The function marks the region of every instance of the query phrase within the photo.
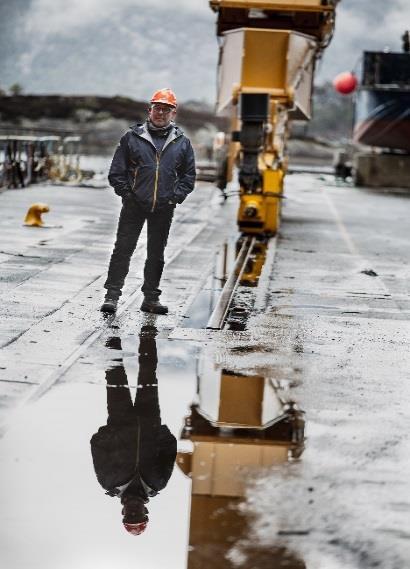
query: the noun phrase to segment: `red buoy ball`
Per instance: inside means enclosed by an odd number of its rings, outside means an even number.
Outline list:
[[[358,82],[357,78],[355,74],[351,72],[343,72],[336,76],[333,81],[333,85],[335,89],[338,93],[346,95],[352,93],[356,89]]]

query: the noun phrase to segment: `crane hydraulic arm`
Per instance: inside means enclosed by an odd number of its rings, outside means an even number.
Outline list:
[[[280,205],[283,194],[283,179],[286,172],[286,143],[289,121],[293,119],[309,120],[311,116],[311,98],[315,62],[332,37],[335,21],[335,10],[338,0],[210,0],[210,6],[217,14],[217,33],[220,43],[217,108],[218,113],[230,116],[231,123],[225,160],[224,180],[231,182],[235,163],[239,170],[240,204],[238,215],[238,224],[241,231],[248,234],[273,235],[278,230],[280,217]]]

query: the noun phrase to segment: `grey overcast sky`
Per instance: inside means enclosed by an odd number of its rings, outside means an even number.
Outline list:
[[[158,87],[168,86],[174,89],[181,100],[200,99],[213,103],[215,96],[217,48],[214,25],[215,15],[209,8],[206,0],[0,0],[0,87],[5,88],[16,82],[23,84],[26,93],[45,93],[123,95],[145,100]],[[410,29],[410,0],[342,0],[338,7],[337,23],[335,36],[319,67],[316,79],[318,83],[331,79],[340,71],[351,69],[364,49],[400,49],[400,37],[405,29]]]

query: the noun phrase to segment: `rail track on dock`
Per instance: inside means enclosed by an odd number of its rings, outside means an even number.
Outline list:
[[[261,240],[254,236],[244,236],[238,242],[237,254],[234,263],[226,277],[224,285],[206,325],[208,330],[220,330],[227,327],[238,330],[244,329],[247,321],[253,310],[264,310],[266,302],[267,283],[271,274],[276,250],[276,237]],[[244,292],[247,298],[243,300]]]

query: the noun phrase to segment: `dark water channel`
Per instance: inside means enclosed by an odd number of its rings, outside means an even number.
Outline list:
[[[137,335],[121,337],[115,329],[106,337],[102,346],[92,348],[88,359],[76,364],[64,380],[39,400],[19,411],[1,443],[2,469],[1,509],[6,522],[1,531],[2,556],[8,569],[42,568],[69,569],[132,567],[182,569],[204,569],[210,566],[221,569],[305,568],[304,562],[282,545],[264,548],[251,546],[252,516],[241,509],[249,484],[267,469],[298,459],[303,451],[304,437],[303,415],[293,404],[282,401],[273,382],[260,375],[244,375],[222,367],[215,361],[210,347],[159,338],[155,326],[143,326]],[[106,363],[101,366],[101,349]],[[246,543],[238,552],[238,543]]]
[[[215,255],[211,271],[193,303],[191,305],[185,317],[184,326],[188,328],[195,328],[197,329],[206,327],[208,321],[217,303],[220,293],[235,262],[237,251],[236,239],[231,239],[224,242]]]

